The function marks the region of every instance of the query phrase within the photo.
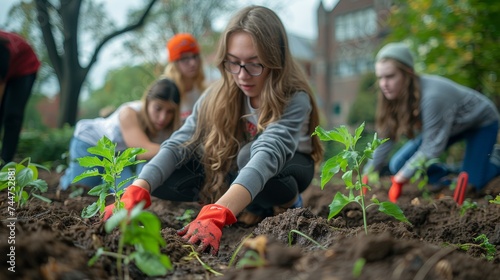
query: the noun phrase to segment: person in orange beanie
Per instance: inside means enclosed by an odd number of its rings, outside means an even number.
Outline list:
[[[205,89],[205,76],[203,70],[202,60],[200,56],[200,48],[196,39],[190,33],[178,33],[171,38],[166,45],[168,52],[169,62],[164,72],[163,76],[172,80],[175,82],[181,93],[181,121],[184,122],[185,120],[192,112],[193,107],[195,103]]]

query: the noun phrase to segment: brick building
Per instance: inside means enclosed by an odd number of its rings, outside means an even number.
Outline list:
[[[358,92],[361,79],[367,72],[373,72],[374,55],[388,31],[385,24],[392,0],[339,0],[332,10],[327,11],[321,1],[317,10],[318,30],[318,38],[316,47],[315,74],[315,83],[318,95],[321,100],[321,105],[329,128],[342,124],[346,124],[349,110],[356,98]]]

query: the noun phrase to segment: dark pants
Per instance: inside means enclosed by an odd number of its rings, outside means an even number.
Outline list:
[[[269,209],[276,205],[281,205],[289,202],[308,187],[314,175],[314,162],[309,154],[296,153],[285,165],[279,174],[269,180],[265,185],[263,190],[257,195],[248,207],[258,212],[257,209]],[[179,168],[160,186],[153,191],[152,195],[159,198],[174,201],[199,201],[199,192],[204,180],[204,173],[203,168],[198,159],[193,158]],[[250,144],[242,148],[238,156],[238,168],[241,169],[248,162],[250,154],[249,151]],[[237,174],[227,174],[226,178],[228,182],[232,182]]]
[[[36,76],[36,73],[11,79],[7,82],[0,108],[0,132],[3,125],[3,133],[1,157],[5,163],[12,161],[16,152],[22,125],[23,121],[25,108],[28,102]]]
[[[461,170],[467,172],[469,176],[469,183],[475,186],[476,189],[480,190],[492,179],[500,174],[499,168],[490,161],[490,156],[493,150],[494,145],[497,141],[498,125],[498,121],[486,126],[468,130],[458,135],[451,137],[447,144],[447,148],[457,142],[464,140],[466,141],[466,149]],[[395,174],[402,168],[405,163],[419,148],[422,143],[422,137],[420,136],[407,142],[391,159],[389,166],[392,173]],[[427,171],[429,178],[429,183],[435,183],[442,177],[448,174],[447,168],[442,164],[434,164],[429,167]]]

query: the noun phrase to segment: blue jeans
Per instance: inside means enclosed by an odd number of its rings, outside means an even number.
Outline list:
[[[70,160],[68,168],[65,170],[65,174],[61,177],[60,181],[60,185],[61,189],[65,190],[71,185],[74,178],[79,175],[88,170],[95,169],[93,168],[86,168],[79,165],[77,158],[88,156],[94,156],[87,151],[88,148],[95,146],[82,141],[76,137],[71,138],[69,154],[70,152]],[[120,175],[120,178],[117,178],[116,182],[117,186],[119,183],[132,176],[139,173],[142,169],[145,163],[134,166],[129,166],[125,167]],[[92,177],[88,177],[78,181],[74,183],[76,184],[85,185],[89,187],[94,187],[103,183],[103,181],[100,176],[94,176]],[[130,185],[133,181],[129,181],[122,187],[124,188]],[[102,167],[97,167],[100,173],[103,173],[104,171]]]
[[[469,183],[475,186],[476,189],[480,190],[492,179],[500,174],[500,168],[490,162],[490,157],[497,139],[498,129],[498,121],[486,126],[468,130],[458,135],[451,137],[447,143],[446,148],[459,141],[466,140],[466,148],[461,170],[467,172],[469,176]],[[399,150],[395,154],[391,159],[389,163],[389,168],[392,174],[396,174],[403,166],[406,162],[418,149],[422,143],[422,138],[421,135],[409,141]],[[441,178],[449,173],[445,165],[440,163],[430,165],[427,171],[430,184],[436,183]]]

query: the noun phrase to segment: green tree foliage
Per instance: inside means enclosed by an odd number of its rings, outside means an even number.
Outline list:
[[[23,36],[30,38],[32,34],[38,37],[33,42],[44,44],[46,51],[42,53],[42,58],[48,58],[52,69],[55,74],[59,88],[60,100],[60,114],[58,124],[60,128],[66,123],[75,125],[78,108],[78,102],[82,86],[90,70],[98,58],[99,53],[106,44],[114,38],[139,27],[143,24],[152,7],[157,0],[151,0],[143,6],[139,15],[129,20],[130,24],[120,28],[114,28],[103,12],[105,11],[103,3],[98,3],[94,1],[74,0],[61,1],[33,0],[31,1],[23,2],[13,7],[9,13],[9,21],[13,15],[17,16],[17,28],[12,30],[19,30]]]
[[[423,72],[445,76],[459,83],[478,90],[493,99],[499,104],[500,98],[500,64],[495,62],[500,61],[500,30],[498,26],[500,11],[500,2],[496,0],[459,0],[455,1],[447,0],[396,0],[391,12],[392,15],[389,20],[392,31],[386,41],[404,40],[411,45],[417,57],[416,70]]]
[[[81,118],[94,118],[100,116],[99,111],[106,107],[116,108],[120,105],[126,102],[140,99],[145,91],[149,86],[160,74],[163,70],[163,68],[157,70],[157,66],[149,64],[143,64],[145,65],[131,66],[126,66],[109,71],[107,75],[103,86],[90,92],[89,97],[81,105]]]

